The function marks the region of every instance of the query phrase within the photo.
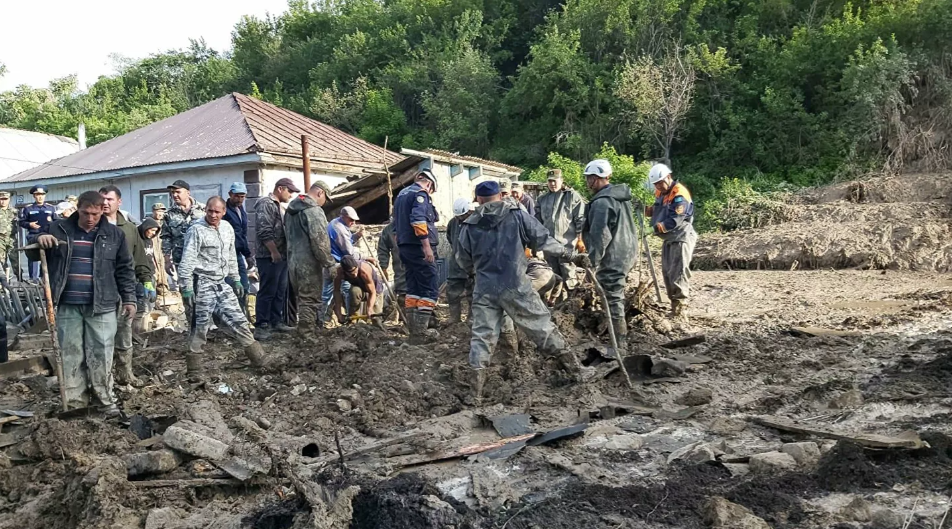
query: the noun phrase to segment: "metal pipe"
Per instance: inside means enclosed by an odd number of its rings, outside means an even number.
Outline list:
[[[309,150],[309,143],[307,135],[301,135],[301,143],[303,167],[304,185],[303,192],[307,193],[311,185],[311,172]]]

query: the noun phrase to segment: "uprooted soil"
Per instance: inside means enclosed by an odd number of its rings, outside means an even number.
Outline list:
[[[935,527],[947,508],[952,478],[949,413],[952,354],[952,322],[949,317],[952,283],[941,274],[859,271],[727,271],[695,273],[690,330],[673,326],[647,286],[629,293],[629,353],[670,357],[680,353],[711,361],[689,365],[682,375],[628,389],[619,372],[579,384],[553,359],[541,357],[523,340],[518,354],[497,350],[481,402],[472,397],[472,372],[466,367],[469,335],[465,322],[444,327],[439,343],[414,348],[394,324],[385,331],[363,324],[327,330],[320,344],[306,344],[289,335],[276,335],[266,348],[276,359],[275,367],[256,373],[227,336],[213,332],[205,359],[215,378],[203,387],[193,387],[184,378],[184,336],[168,331],[155,332],[146,348],[136,352],[136,375],[148,382],[143,388],[117,388],[125,412],[150,417],[157,434],[174,421],[188,419],[220,429],[237,451],[264,451],[274,468],[246,482],[152,487],[156,480],[190,480],[223,476],[209,461],[189,459],[168,474],[126,479],[124,455],[162,448],[162,442],[147,446],[123,424],[91,417],[60,420],[47,416],[57,409],[57,387],[44,375],[29,375],[0,382],[0,409],[31,410],[37,416],[2,428],[14,441],[0,455],[0,528],[105,527],[206,528],[280,529],[309,527],[606,528],[705,527],[706,503],[713,497],[727,498],[777,528],[876,527],[911,515],[910,527]],[[523,448],[506,458],[421,456],[500,439],[483,417],[526,412],[537,432],[589,421],[587,430],[570,438]],[[747,420],[759,415],[777,415],[847,432],[893,435],[914,429],[929,446],[916,450],[878,450],[776,431]],[[593,347],[605,349],[605,322],[589,289],[554,307],[554,319],[579,357]],[[822,454],[817,460],[773,472],[751,472],[748,458],[804,439],[816,441]],[[407,434],[420,436],[339,464],[337,439],[344,453]],[[673,351],[658,347],[666,341],[698,333],[707,335],[704,343]],[[858,331],[856,335],[811,336],[789,332],[792,326]],[[710,402],[688,410],[683,395],[709,389]],[[671,455],[697,449],[692,457]],[[616,418],[601,415],[615,406]]]

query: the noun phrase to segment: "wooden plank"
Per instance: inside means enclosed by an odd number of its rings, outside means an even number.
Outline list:
[[[875,434],[853,434],[825,428],[808,426],[786,418],[767,416],[763,417],[750,417],[751,422],[783,431],[831,439],[849,441],[870,448],[893,448],[916,449],[922,448],[924,444],[915,431],[902,432],[899,436],[890,436]]]
[[[686,347],[695,345],[706,342],[706,336],[702,334],[671,341],[660,345],[660,347],[668,349],[673,349]]]
[[[0,378],[6,378],[19,375],[28,372],[44,372],[48,375],[52,374],[52,367],[46,356],[34,356],[0,364]]]
[[[863,335],[863,333],[859,331],[846,331],[816,327],[792,327],[789,332],[795,336],[818,337],[853,337]]]
[[[341,206],[350,206],[356,209],[372,202],[387,193],[387,186],[385,183],[369,190]],[[396,178],[392,180],[392,187],[395,188],[401,187],[412,181],[418,172],[416,166],[406,171]]]
[[[131,483],[137,488],[145,489],[160,488],[188,488],[218,486],[243,486],[244,482],[231,478],[222,479],[204,478],[196,478],[192,479],[162,480],[133,481]]]

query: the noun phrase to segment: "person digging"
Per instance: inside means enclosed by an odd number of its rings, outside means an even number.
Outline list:
[[[202,363],[203,348],[213,315],[217,317],[217,325],[236,338],[254,367],[265,367],[269,362],[262,347],[253,337],[246,318],[238,300],[243,293],[235,253],[234,230],[228,222],[221,222],[227,205],[222,197],[212,197],[206,203],[205,216],[190,227],[186,235],[179,268],[179,277],[182,299],[192,316],[186,361],[188,379],[194,383],[201,382],[204,377],[204,367]]]
[[[384,285],[375,267],[370,263],[364,260],[357,260],[353,256],[347,255],[342,258],[334,280],[334,293],[333,310],[339,321],[353,321],[357,319],[369,319],[377,326],[383,330],[383,318]],[[350,299],[347,317],[345,319],[343,298],[341,287],[345,281],[350,283]]]

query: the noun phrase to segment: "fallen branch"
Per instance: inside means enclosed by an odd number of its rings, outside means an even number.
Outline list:
[[[750,417],[751,422],[779,430],[831,439],[849,441],[868,448],[891,448],[918,449],[923,447],[924,443],[915,432],[909,431],[894,437],[875,434],[851,434],[824,428],[808,426],[803,426],[792,420],[778,417]]]

